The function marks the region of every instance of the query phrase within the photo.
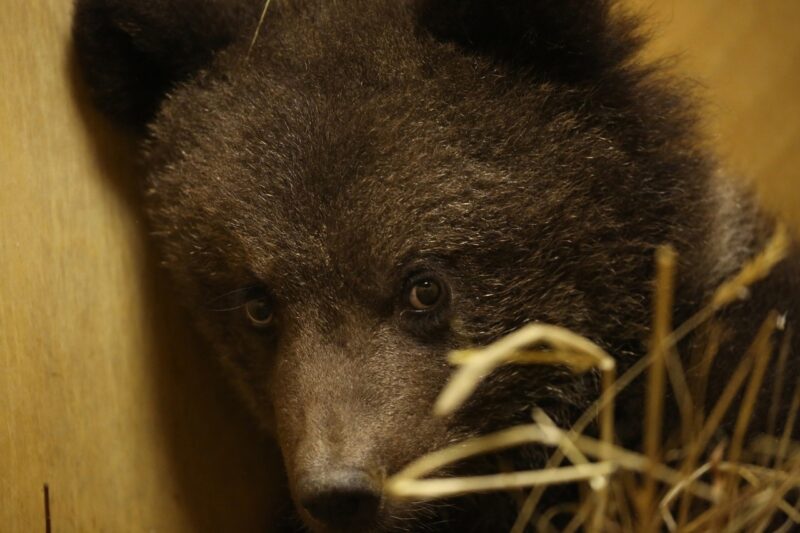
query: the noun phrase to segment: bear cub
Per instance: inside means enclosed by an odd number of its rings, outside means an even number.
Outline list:
[[[451,349],[484,345],[532,321],[564,326],[595,341],[616,357],[622,371],[647,352],[655,248],[671,243],[680,259],[673,323],[679,324],[703,306],[717,286],[763,246],[774,225],[719,172],[719,166],[697,132],[696,115],[679,82],[637,57],[643,41],[635,20],[610,0],[270,0],[230,0],[76,0],[73,35],[79,65],[96,105],[119,125],[140,136],[146,174],[143,187],[150,227],[175,288],[246,402],[280,446],[299,522],[314,532],[499,531],[513,523],[517,507],[510,495],[497,494],[434,502],[394,502],[382,496],[381,481],[421,455],[469,437],[530,421],[532,407],[541,408],[561,426],[568,427],[598,395],[597,375],[575,376],[557,367],[504,367],[487,377],[470,401],[451,417],[435,418],[430,409],[452,371],[445,357]],[[791,330],[800,314],[800,257],[796,247],[769,277],[751,288],[748,300],[728,306],[716,317],[727,329],[708,384],[710,402],[718,394],[767,313],[777,309]],[[636,447],[641,437],[641,388],[633,386],[616,413],[619,443]],[[509,451],[506,458],[515,468],[540,468],[548,451],[532,446]],[[449,474],[496,472],[495,458],[486,457]],[[794,384],[799,346],[795,339],[784,382]],[[679,348],[686,355],[699,340],[689,337]],[[759,400],[756,413],[769,409],[768,399]]]

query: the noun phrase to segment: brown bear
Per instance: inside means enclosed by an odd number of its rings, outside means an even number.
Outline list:
[[[696,114],[679,82],[636,57],[643,41],[634,19],[607,0],[191,0],[77,0],[73,33],[80,66],[98,108],[142,138],[149,225],[177,291],[254,413],[279,444],[301,525],[313,531],[500,531],[515,519],[516,506],[506,495],[477,496],[441,502],[401,503],[382,497],[381,481],[420,455],[465,438],[530,420],[533,406],[567,427],[599,393],[596,375],[575,376],[560,368],[508,366],[490,374],[464,407],[445,419],[432,416],[430,408],[452,372],[445,355],[454,348],[484,345],[530,322],[557,324],[587,336],[615,356],[623,369],[647,353],[655,247],[669,242],[680,257],[674,321],[678,324],[700,308],[720,283],[760,249],[773,228],[748,197],[719,176],[719,165],[696,131]],[[800,259],[795,248],[767,280],[752,287],[748,299],[722,310],[728,333],[713,368],[710,398],[717,394],[768,311],[776,309],[791,326],[800,314]],[[641,433],[642,403],[634,386],[615,414],[621,444],[636,445]],[[509,452],[507,459],[520,469],[541,466],[547,451],[533,445]],[[473,474],[491,471],[497,463],[477,460],[457,470]],[[786,374],[797,376],[797,341]],[[691,352],[691,337],[680,349]]]

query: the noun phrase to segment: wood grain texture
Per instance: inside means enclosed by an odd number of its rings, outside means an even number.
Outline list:
[[[55,532],[110,531],[265,531],[276,503],[271,480],[279,470],[274,449],[262,441],[173,305],[168,283],[153,265],[140,220],[130,142],[116,136],[89,108],[75,81],[69,53],[70,2],[59,0],[6,0],[0,22],[0,165],[0,515],[0,532],[44,531],[43,484],[49,485],[52,526]]]
[[[281,503],[276,494],[278,465],[274,449],[259,437],[182,318],[170,295],[168,280],[156,269],[143,232],[130,142],[118,136],[88,108],[70,64],[68,35],[70,3],[65,0],[5,0],[0,18],[0,360],[0,531],[27,532],[44,528],[43,484],[50,485],[53,531],[264,531],[272,524],[271,512]],[[800,226],[800,4],[792,0],[629,0],[631,5],[653,14],[655,38],[650,54],[683,53],[677,67],[705,85],[707,125],[729,167],[756,181],[767,205]]]
[[[649,17],[648,27],[653,39],[647,52],[650,57],[676,57],[676,70],[697,82],[697,94],[704,100],[705,127],[727,169],[732,173],[755,185],[763,203],[768,209],[789,221],[793,228],[800,230],[800,2],[793,0],[626,0],[627,5]]]

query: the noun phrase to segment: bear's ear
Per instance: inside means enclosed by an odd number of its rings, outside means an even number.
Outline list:
[[[153,116],[166,92],[175,84],[186,79],[208,64],[216,53],[246,31],[255,3],[232,0],[76,0],[73,24],[73,36],[78,63],[96,105],[119,123],[140,130]]]
[[[489,56],[496,60],[572,81],[594,78],[608,68],[623,63],[639,48],[640,40],[637,34],[635,20],[628,15],[613,12],[615,0],[421,0],[420,23],[438,39],[453,42],[469,51]]]

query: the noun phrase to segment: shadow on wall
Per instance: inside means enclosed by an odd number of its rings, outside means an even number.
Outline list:
[[[149,353],[144,354],[152,370],[154,398],[142,400],[154,405],[158,434],[163,436],[164,453],[173,472],[174,497],[192,525],[192,531],[203,532],[234,531],[275,531],[277,516],[288,506],[278,447],[257,431],[255,421],[246,411],[226,382],[219,366],[192,329],[180,307],[175,303],[166,273],[160,269],[154,248],[148,239],[142,206],[142,175],[138,171],[135,141],[116,130],[93,109],[72,56],[70,71],[74,99],[93,140],[95,155],[104,176],[139,223],[141,231],[137,248],[142,252],[138,267],[144,289],[143,307],[152,342]]]

